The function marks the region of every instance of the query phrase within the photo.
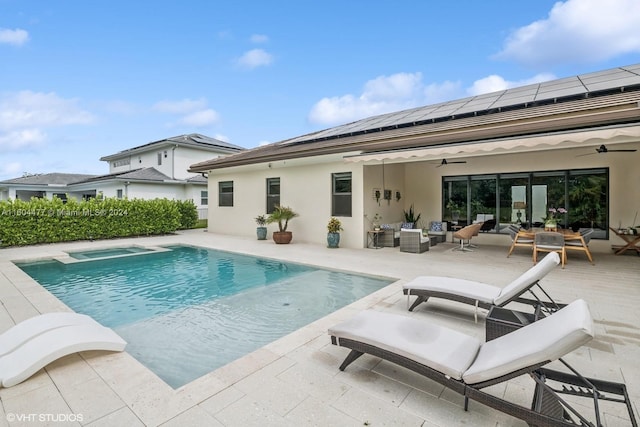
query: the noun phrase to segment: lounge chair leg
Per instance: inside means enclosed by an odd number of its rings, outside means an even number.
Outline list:
[[[361,356],[363,355],[363,352],[352,350],[347,356],[341,365],[339,369],[342,371],[344,371],[346,367]]]
[[[475,306],[474,317],[475,323],[477,323],[478,305],[479,303],[477,299],[475,302]]]
[[[466,395],[464,398],[464,410],[467,411],[468,411],[469,401],[469,399]]]
[[[421,296],[417,296],[416,300],[414,302],[410,307],[408,311],[413,311],[416,307],[422,303],[427,301],[429,297]]]

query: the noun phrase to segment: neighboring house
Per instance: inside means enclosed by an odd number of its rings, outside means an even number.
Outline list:
[[[9,198],[27,200],[33,197],[53,197],[83,199],[94,197],[100,194],[105,197],[153,199],[160,198],[187,200],[192,199],[199,209],[206,209],[208,204],[207,181],[200,173],[191,173],[186,170],[194,162],[230,155],[246,149],[198,134],[189,134],[156,141],[119,152],[99,159],[109,163],[109,175],[88,175],[55,173],[31,175],[0,182],[0,200]]]
[[[339,216],[343,226],[341,246],[363,248],[375,214],[382,215],[382,224],[402,221],[404,211],[413,205],[426,227],[432,221],[452,220],[455,215],[461,224],[469,223],[480,217],[496,219],[496,228],[479,236],[482,242],[508,245],[510,241],[502,231],[507,224],[521,222],[527,225],[541,224],[549,208],[566,207],[569,212],[560,219],[565,226],[595,227],[597,239],[591,241],[591,250],[608,251],[618,237],[609,234],[609,227],[631,226],[640,204],[640,64],[505,90],[373,117],[260,147],[230,156],[193,164],[189,171],[208,173],[210,202],[208,230],[212,232],[251,236],[255,231],[253,217],[270,211],[276,203],[291,207],[301,215],[289,224],[295,241],[326,243],[326,224],[331,216]]]

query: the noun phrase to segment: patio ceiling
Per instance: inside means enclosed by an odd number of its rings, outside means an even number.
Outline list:
[[[572,148],[579,149],[605,144],[610,145],[633,142],[637,142],[640,137],[640,125],[619,125],[589,130],[571,131],[548,133],[516,138],[503,138],[465,143],[451,144],[421,148],[379,151],[345,156],[344,160],[348,162],[367,162],[376,163],[382,161],[394,161],[398,162],[432,160],[437,159],[501,154]],[[583,154],[588,154],[586,149]]]

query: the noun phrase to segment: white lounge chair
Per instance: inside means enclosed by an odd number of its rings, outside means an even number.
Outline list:
[[[82,314],[70,312],[57,312],[53,313],[47,313],[30,318],[19,323],[0,335],[0,357],[16,349],[26,342],[35,337],[50,330],[65,326],[87,324],[98,324],[95,320],[88,316]]]
[[[530,425],[544,426],[570,426],[576,419],[583,426],[601,426],[599,401],[606,400],[625,404],[634,426],[636,425],[631,403],[624,384],[595,380],[581,376],[561,358],[591,340],[594,336],[592,319],[586,301],[576,300],[552,315],[488,342],[482,343],[478,339],[434,323],[401,315],[369,310],[361,312],[351,319],[329,329],[332,344],[352,349],[340,367],[340,371],[365,353],[390,361],[427,377],[464,396],[466,411],[470,399],[524,420]],[[532,405],[528,407],[483,391],[483,388],[526,374],[532,378],[535,386]],[[593,399],[596,421],[592,423],[559,396],[564,394]],[[572,373],[554,371],[541,367],[559,359]],[[547,379],[570,385],[569,389],[550,388]]]
[[[448,299],[468,304],[475,305],[477,314],[477,307],[488,309],[493,305],[503,306],[513,301],[517,301],[528,304],[547,312],[557,310],[561,305],[555,302],[540,286],[539,281],[544,277],[555,267],[560,263],[560,256],[554,252],[544,257],[542,261],[528,270],[503,288],[485,283],[462,279],[437,276],[420,276],[403,285],[403,293],[409,298],[413,295],[418,296],[409,308],[411,312],[415,307],[432,297]],[[534,286],[538,287],[547,298],[546,302],[538,297],[532,290]],[[526,292],[530,293],[535,299],[519,298]]]
[[[79,324],[63,326],[48,330],[33,336],[11,351],[0,357],[0,384],[4,387],[10,387],[25,380],[50,363],[64,356],[78,352],[92,350],[123,351],[126,345],[125,341],[112,330],[102,326],[96,322],[84,324]]]

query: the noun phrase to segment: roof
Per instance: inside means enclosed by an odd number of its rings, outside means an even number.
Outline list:
[[[164,146],[181,146],[195,148],[207,151],[227,153],[233,153],[246,150],[245,148],[196,133],[181,135],[151,142],[145,144],[121,151],[117,153],[100,158],[101,161],[108,161],[155,149]]]
[[[128,171],[104,175],[94,176],[79,183],[84,183],[109,180],[112,179],[142,181],[154,181],[158,182],[169,181],[177,181],[160,172],[153,167],[149,167],[145,168],[141,168]]]
[[[29,175],[4,181],[0,181],[3,184],[26,185],[50,185],[63,186],[76,183],[95,177],[97,175],[79,174],[57,173],[49,173],[45,174],[39,174]]]
[[[640,118],[640,64],[636,64],[491,93],[380,115],[289,139],[225,157],[198,163],[191,166],[190,172],[198,172],[279,160],[356,151],[362,152],[414,148],[475,141],[491,138],[531,135],[542,132],[550,132],[621,123],[637,122]]]

